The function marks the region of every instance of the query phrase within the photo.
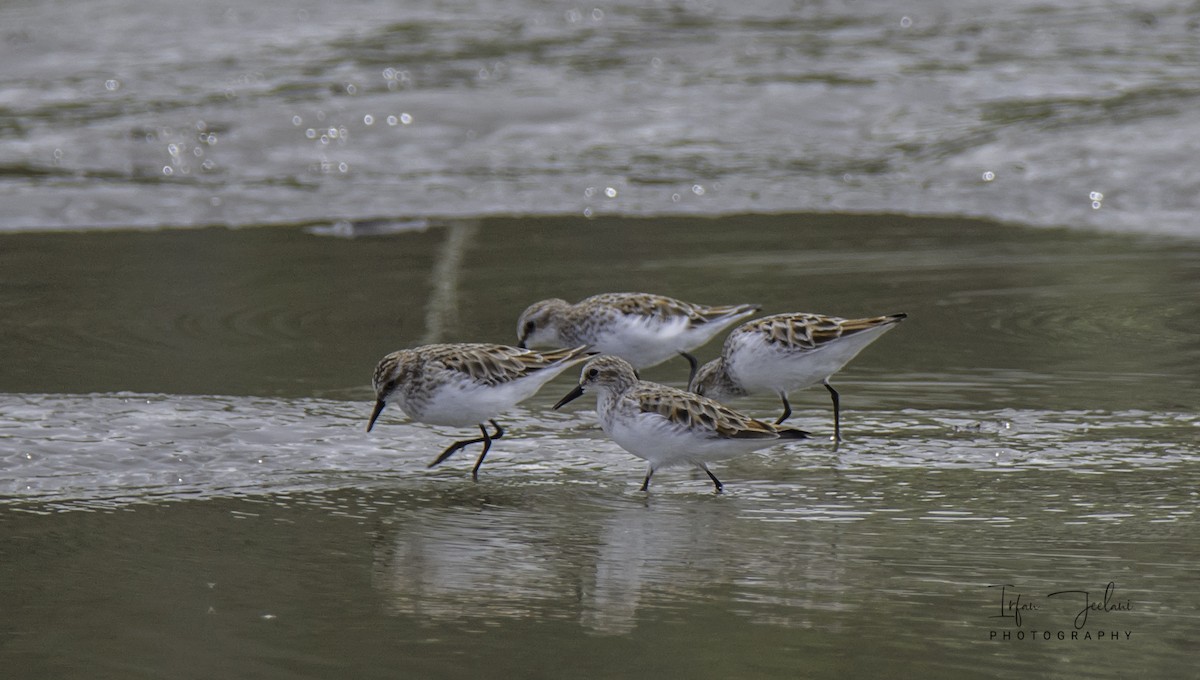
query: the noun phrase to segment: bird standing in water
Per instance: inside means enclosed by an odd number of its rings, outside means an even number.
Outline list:
[[[394,402],[414,421],[430,424],[456,426],[478,425],[482,437],[457,441],[442,452],[428,467],[436,466],[461,449],[480,442],[484,446],[471,473],[475,479],[493,440],[503,437],[504,431],[493,418],[535,394],[542,386],[566,369],[586,358],[586,347],[540,352],[494,344],[428,344],[427,345],[390,353],[377,364],[373,377],[376,401],[367,429],[368,433],[387,404]],[[489,433],[485,424],[490,424],[495,432]]]
[[[691,367],[690,382],[699,363],[689,352],[703,345],[726,328],[758,311],[759,305],[704,306],[659,295],[643,293],[609,293],[589,297],[575,304],[559,299],[542,300],[529,306],[520,316],[517,329],[519,347],[540,346],[571,347],[586,344],[591,351],[622,357],[638,370],[656,365],[678,355],[685,356]]]
[[[830,392],[834,407],[835,441],[840,441],[840,396],[829,382],[830,377],[848,363],[863,349],[906,317],[904,313],[857,319],[850,319],[806,313],[787,313],[760,318],[738,326],[726,339],[720,357],[702,366],[690,382],[690,391],[721,401],[757,393],[775,393],[782,399],[784,411],[775,424],[780,424],[791,415],[789,392],[820,383]]]
[[[695,465],[707,474],[719,494],[724,486],[706,464],[770,446],[781,441],[807,438],[807,432],[789,427],[780,427],[751,418],[710,399],[671,387],[639,380],[631,364],[618,357],[601,354],[583,365],[578,386],[554,405],[555,410],[589,391],[597,394],[597,413],[601,429],[624,449],[647,461],[647,469],[641,490],[647,491],[652,474],[660,467],[683,464]]]

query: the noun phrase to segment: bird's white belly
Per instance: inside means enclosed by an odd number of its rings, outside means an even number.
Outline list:
[[[667,323],[656,323],[639,320],[617,320],[611,329],[598,334],[592,344],[592,349],[601,353],[619,356],[627,360],[638,370],[659,364],[678,355],[678,353],[695,347],[694,331],[689,333],[686,320]]]
[[[783,393],[817,384],[830,375],[838,368],[823,360],[814,352],[801,357],[770,349],[739,356],[729,363],[729,372],[738,384],[749,393]]]
[[[865,347],[878,337],[879,333],[872,330],[839,339],[816,349],[791,351],[763,342],[745,343],[731,360],[728,369],[731,375],[748,393],[786,393],[820,383],[839,371]]]
[[[655,467],[720,460],[743,454],[772,444],[777,440],[769,439],[728,439],[709,436],[707,432],[690,429],[673,424],[664,417],[653,413],[640,413],[633,415],[618,415],[612,418],[600,413],[601,428],[620,446],[631,453],[650,462]]]
[[[429,399],[417,407],[417,403],[409,404],[402,400],[397,404],[412,418],[420,422],[437,425],[460,426],[478,425],[512,408],[525,397],[520,394],[519,386],[511,384],[494,387],[484,387],[463,384],[444,386],[436,390]]]

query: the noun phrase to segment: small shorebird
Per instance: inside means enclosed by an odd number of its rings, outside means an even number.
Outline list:
[[[478,425],[482,437],[456,441],[442,452],[428,467],[436,466],[462,448],[480,442],[484,446],[471,473],[475,479],[493,440],[503,437],[504,431],[493,418],[535,394],[542,386],[567,368],[587,358],[586,347],[542,352],[494,344],[463,344],[434,344],[396,351],[384,357],[377,365],[373,377],[376,401],[367,429],[369,433],[387,403],[394,402],[414,421],[438,425],[461,426]],[[489,435],[485,422],[491,424],[495,431]]]
[[[619,356],[630,362],[636,370],[656,365],[679,354],[688,360],[694,376],[698,363],[689,351],[706,343],[719,332],[758,311],[759,305],[704,306],[658,295],[642,293],[611,293],[592,296],[572,305],[561,299],[546,299],[530,305],[520,316],[517,331],[519,347],[545,345],[557,347],[587,345],[591,351]]]
[[[706,364],[693,376],[689,388],[693,392],[722,401],[755,393],[773,392],[782,399],[784,411],[775,424],[782,424],[791,414],[788,392],[822,383],[829,392],[834,406],[835,441],[841,441],[839,395],[829,382],[830,377],[842,368],[864,348],[908,316],[904,313],[869,318],[851,319],[805,313],[785,313],[753,320],[738,327],[726,338],[720,357]]]
[[[622,448],[647,461],[647,469],[641,490],[646,491],[653,473],[660,467],[681,464],[694,464],[708,475],[719,494],[724,486],[707,466],[706,462],[722,460],[769,446],[781,441],[807,438],[807,432],[788,427],[779,427],[749,417],[708,398],[667,386],[639,380],[631,364],[616,356],[602,355],[593,358],[583,366],[578,386],[554,405],[555,410],[591,390],[597,394],[597,414],[601,428]]]

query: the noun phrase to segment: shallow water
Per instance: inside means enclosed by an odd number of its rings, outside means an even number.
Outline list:
[[[418,677],[751,677],[1192,677],[1200,622],[1200,539],[1195,516],[1200,486],[1200,192],[1196,191],[1198,4],[1062,2],[711,2],[552,4],[531,1],[325,2],[65,1],[0,4],[0,424],[0,664],[5,678]],[[641,289],[709,303],[759,302],[767,313],[801,310],[847,315],[910,314],[837,377],[847,441],[833,449],[828,395],[819,389],[793,395],[795,422],[816,436],[718,465],[723,495],[695,470],[666,469],[640,494],[643,465],[598,432],[588,399],[549,410],[573,384],[566,374],[502,420],[507,429],[473,483],[471,449],[430,470],[427,462],[464,431],[415,425],[390,409],[368,435],[371,368],[389,350],[440,340],[514,341],[516,316],[531,300]],[[679,386],[687,370],[679,361],[645,371],[645,377]],[[764,418],[780,409],[769,397],[734,404]]]
[[[1200,256],[1174,241],[1012,228],[973,220],[797,215],[701,219],[480,219],[374,237],[336,238],[299,229],[276,229],[9,235],[0,254],[4,332],[1,336],[0,444],[0,656],[10,677],[375,677],[560,676],[564,666],[603,677],[817,676],[1076,677],[1084,664],[1093,677],[1183,677],[1192,671],[1199,534],[1200,424]],[[411,424],[391,410],[368,435],[370,371],[384,352],[421,342],[454,339],[512,341],[517,315],[529,300],[615,289],[648,289],[709,302],[760,302],[766,312],[805,309],[850,315],[905,311],[911,316],[838,375],[847,442],[832,448],[829,399],[822,389],[795,394],[795,422],[817,436],[718,465],[727,492],[716,496],[704,474],[680,468],[659,472],[649,494],[639,493],[643,464],[601,436],[586,397],[557,413],[549,408],[573,383],[565,374],[502,421],[508,429],[472,483],[472,449],[431,470],[427,462],[464,431]],[[1112,611],[1095,611],[1076,629],[1083,594],[1102,601],[1110,582]],[[687,368],[681,360],[645,371],[653,379],[679,385]],[[774,399],[753,397],[735,405],[761,416],[778,413]],[[1030,608],[1001,619],[999,586]]]
[[[1145,0],[1120,4],[911,0],[904,4],[824,1],[547,3],[534,0],[258,2],[235,6],[209,0],[161,0],[152,13],[131,0],[4,2],[0,18],[0,230],[299,224],[344,230],[362,220],[386,227],[413,219],[524,214],[687,215],[842,211],[976,216],[1026,224],[1197,237],[1196,155],[1200,8],[1194,4]]]

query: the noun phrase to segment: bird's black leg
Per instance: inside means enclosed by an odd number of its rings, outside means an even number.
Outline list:
[[[792,413],[791,406],[786,394],[780,394],[784,408],[784,412],[775,422],[776,425],[782,424]]]
[[[490,440],[497,439],[503,436],[504,432],[500,426],[493,420],[487,421],[496,429],[495,433],[489,436],[483,426],[480,427],[483,437],[466,440],[456,441],[448,447],[432,462],[427,467],[431,468],[436,466],[443,462],[456,452],[468,446],[478,443],[486,443],[484,454],[490,444]],[[478,463],[475,469],[478,470]],[[479,460],[482,461],[482,455]]]
[[[487,421],[495,428],[495,432],[491,436],[492,439],[498,439],[504,436],[505,432],[494,420],[490,419]]]
[[[698,463],[699,467],[707,474],[714,484],[716,493],[722,493],[723,489],[723,484],[719,480],[704,463]]]
[[[840,434],[840,413],[839,394],[830,384],[826,379],[823,383],[827,390],[830,392],[834,408],[835,426],[835,442],[839,442],[842,441]]]
[[[648,491],[648,486],[653,473],[655,469],[650,465],[648,465],[646,474],[642,485],[640,489],[643,493],[644,492]]]
[[[483,435],[483,448],[472,470],[472,477],[476,482],[478,478],[478,471],[488,452],[492,441],[492,439],[489,435],[485,426],[481,424],[480,426],[480,430]]]
[[[699,366],[698,361],[695,356],[685,351],[680,351],[679,354],[689,362],[690,367],[689,376],[687,384],[690,387],[698,371]]]
[[[477,438],[473,439],[457,441],[448,447],[433,461],[427,467],[431,468],[436,466],[443,462],[456,452],[472,444],[483,442],[484,438]]]
[[[503,429],[493,420],[488,421],[495,429],[495,433],[489,436],[484,425],[480,424],[480,429],[483,436],[483,449],[472,471],[472,478],[477,481],[478,475],[478,471],[484,459],[490,448],[491,442],[495,439],[501,438],[504,434]]]

